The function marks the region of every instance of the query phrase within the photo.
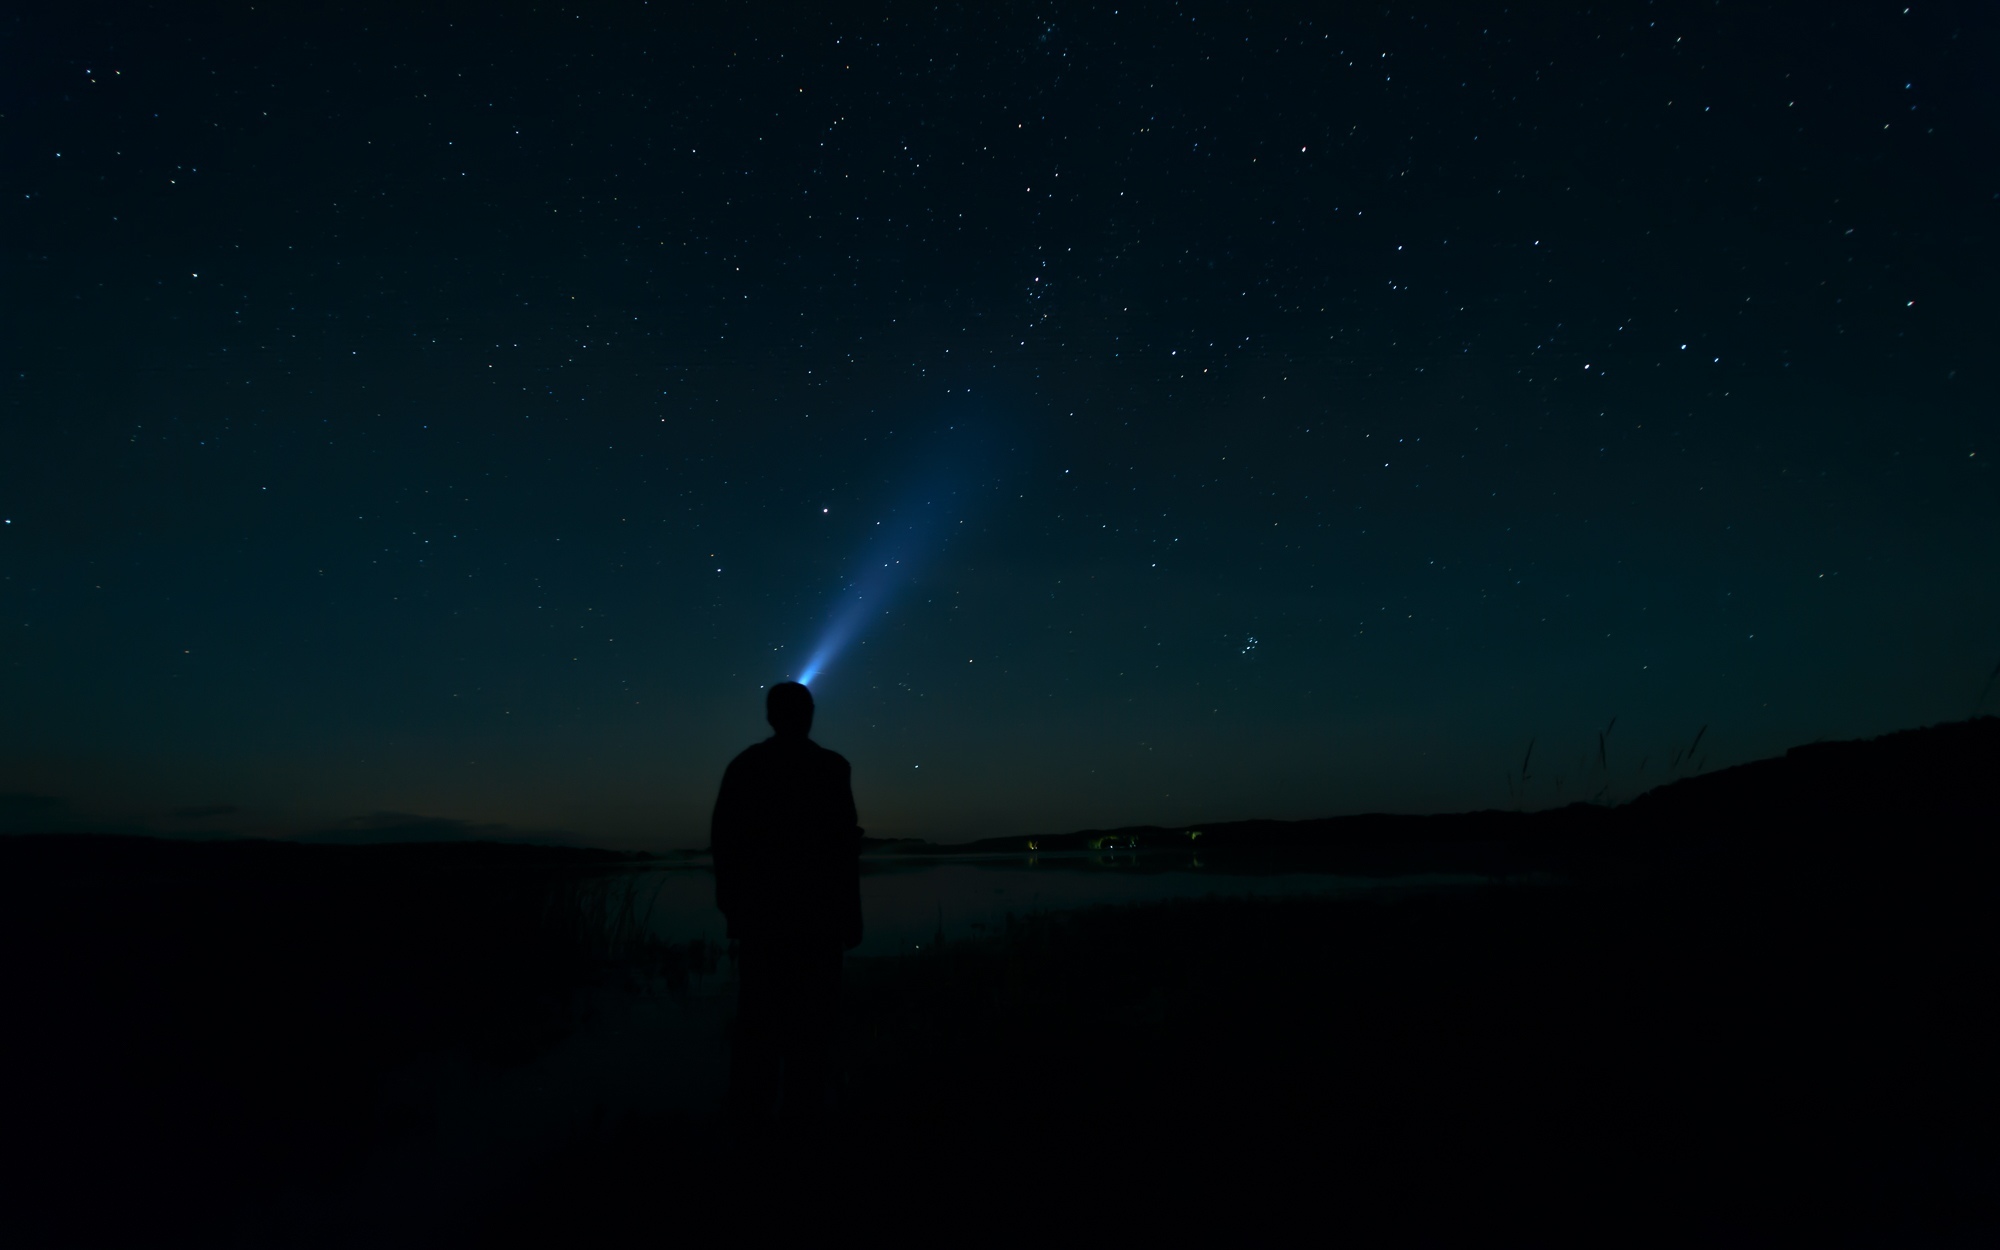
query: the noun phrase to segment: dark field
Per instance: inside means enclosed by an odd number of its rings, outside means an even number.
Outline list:
[[[794,1177],[836,1181],[829,1205],[936,1228],[1017,1224],[1049,1233],[1186,1230],[1194,1222],[1277,1240],[1302,1219],[1325,1229],[1647,1236],[1776,1243],[1804,1234],[1887,1244],[1973,1244],[1995,1231],[1995,1021],[1989,962],[1996,926],[1990,891],[1906,880],[1847,890],[1812,888],[1690,900],[1634,888],[1497,889],[1473,899],[1213,901],[1112,909],[1034,919],[1000,939],[852,969],[850,1122],[821,1135],[736,1144],[711,1126],[641,1122],[572,1157],[525,1209],[509,1211],[497,1244],[536,1245],[565,1231],[646,1229],[673,1194],[762,1190],[774,1149]],[[803,1215],[741,1193],[714,1212]]]
[[[1986,720],[1857,744],[1830,744],[1665,789],[1620,808],[1313,826],[1207,827],[1216,858],[1393,872],[1397,839],[1410,866],[1483,865],[1490,888],[1357,899],[1210,900],[1021,917],[1003,934],[850,965],[842,1112],[819,1126],[743,1135],[705,1116],[607,1106],[591,1131],[549,1142],[448,1225],[312,1218],[421,1114],[385,1091],[426,1055],[469,1055],[496,1069],[527,1062],[579,1027],[583,990],[684,992],[716,967],[713,948],[667,946],[643,936],[624,863],[591,853],[487,846],[354,848],[31,837],[0,842],[7,1013],[6,1221],[14,1244],[451,1242],[545,1246],[742,1235],[745,1226],[849,1219],[938,1239],[1195,1233],[1264,1240],[1376,1230],[1448,1241],[1571,1234],[1605,1240],[1991,1245],[2000,1212],[2000,1023],[1994,1001],[2000,722]]]

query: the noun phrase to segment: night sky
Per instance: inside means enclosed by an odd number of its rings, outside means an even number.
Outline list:
[[[844,635],[815,678],[819,741],[848,755],[871,833],[952,839],[1100,825],[1615,800],[1690,769],[1971,714],[2000,655],[2000,501],[1993,476],[2000,127],[1995,13],[1982,4],[1253,6],[913,5],[828,13],[630,3],[512,10],[347,9],[18,6],[0,22],[0,710],[0,827],[402,836],[494,833],[645,847],[699,846],[723,764],[763,732],[762,691]]]

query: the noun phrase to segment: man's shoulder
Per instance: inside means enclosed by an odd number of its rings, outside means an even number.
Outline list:
[[[777,762],[771,749],[772,740],[765,740],[751,745],[742,750],[728,764],[724,776],[725,785],[734,782],[744,782],[769,771]]]
[[[809,774],[830,778],[847,778],[851,773],[850,765],[844,756],[808,738],[784,744],[784,766]]]
[[[796,766],[797,761],[806,760],[821,768],[850,772],[850,766],[845,757],[809,739],[788,741],[774,736],[755,743],[738,753],[729,766],[731,770],[760,768],[767,765]]]

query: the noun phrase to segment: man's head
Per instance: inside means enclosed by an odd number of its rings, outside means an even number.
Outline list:
[[[810,730],[814,713],[814,703],[809,689],[800,683],[787,681],[773,685],[767,693],[766,704],[767,721],[780,737],[805,736]]]

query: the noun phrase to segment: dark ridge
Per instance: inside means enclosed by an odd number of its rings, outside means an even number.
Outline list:
[[[1693,836],[1713,829],[1698,822],[1719,821],[1737,831],[1752,829],[1767,836],[1812,835],[1832,823],[1880,822],[1887,831],[1908,832],[1936,821],[1991,819],[2000,815],[2000,788],[1993,784],[2000,758],[2000,718],[1986,717],[1897,732],[1872,739],[1814,743],[1792,748],[1783,756],[1749,763],[1656,787],[1616,810],[1654,827],[1680,821]]]
[[[930,855],[1131,851],[1196,851],[1205,857],[1255,855],[1354,871],[1418,871],[1452,866],[1501,870],[1531,866],[1583,869],[1661,853],[1683,853],[1724,844],[1734,852],[1797,850],[1802,844],[1847,847],[1953,833],[1966,823],[2000,819],[2000,718],[1988,716],[1858,740],[1807,744],[1774,757],[1667,783],[1617,807],[1583,802],[1535,812],[1483,811],[1438,815],[1365,814],[1291,821],[1257,819],[1199,823],[1176,827],[1144,825],[943,845],[914,839],[882,840],[874,848],[894,854]]]

